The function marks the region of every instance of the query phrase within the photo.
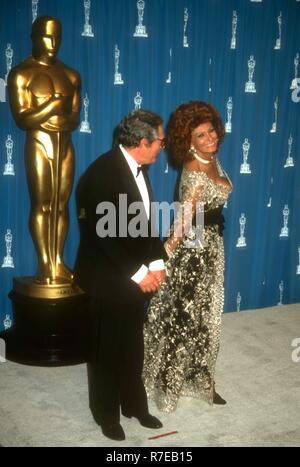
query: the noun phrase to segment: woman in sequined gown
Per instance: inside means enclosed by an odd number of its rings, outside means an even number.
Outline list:
[[[160,410],[170,412],[176,409],[179,397],[186,396],[200,398],[215,404],[227,403],[215,390],[214,378],[216,361],[219,348],[221,317],[224,301],[224,253],[222,233],[224,220],[221,211],[232,189],[230,180],[215,156],[224,136],[224,127],[217,111],[207,103],[196,101],[180,105],[172,116],[169,124],[168,141],[169,151],[182,166],[182,172],[179,187],[179,200],[182,206],[190,202],[191,210],[177,215],[177,219],[165,244],[169,259],[166,265],[167,277],[160,290],[152,299],[148,310],[144,333],[145,341],[144,379],[149,397],[154,400]],[[203,202],[204,210],[204,228],[202,241],[199,237],[199,232],[196,228],[195,215],[201,207]]]

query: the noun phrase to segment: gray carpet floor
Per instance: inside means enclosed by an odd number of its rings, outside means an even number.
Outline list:
[[[222,342],[217,367],[216,382],[218,391],[228,402],[226,406],[210,406],[203,401],[190,398],[181,398],[177,411],[171,414],[159,413],[151,400],[150,411],[162,420],[164,427],[160,430],[151,430],[141,427],[136,420],[121,418],[121,422],[126,434],[126,440],[119,443],[105,438],[93,420],[88,408],[87,378],[85,365],[51,368],[25,366],[10,362],[0,364],[0,443],[5,447],[35,446],[94,447],[140,447],[149,446],[154,449],[166,447],[225,446],[300,446],[300,363],[292,361],[292,340],[300,337],[300,304],[296,304],[223,315]],[[152,440],[148,437],[174,432],[170,435]]]

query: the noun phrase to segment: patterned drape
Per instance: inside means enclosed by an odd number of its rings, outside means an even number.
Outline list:
[[[7,295],[11,289],[13,276],[34,275],[36,266],[36,256],[28,229],[29,201],[23,158],[25,133],[16,127],[9,108],[5,83],[8,70],[32,53],[30,35],[32,19],[37,15],[52,15],[61,19],[63,27],[63,37],[59,58],[82,74],[82,125],[73,134],[76,157],[75,183],[83,171],[97,156],[110,148],[114,128],[122,117],[133,108],[140,106],[160,113],[167,123],[170,114],[178,104],[195,99],[209,101],[218,108],[226,124],[227,136],[218,156],[232,179],[235,189],[225,209],[226,225],[225,235],[226,257],[226,295],[225,312],[297,302],[300,298],[300,218],[299,214],[300,146],[300,78],[299,62],[300,44],[300,0],[24,0],[2,0],[0,7],[1,16],[0,39],[0,210],[0,330],[11,325],[11,305]],[[169,164],[163,152],[150,171],[156,199],[172,201],[177,172]],[[70,203],[70,227],[65,252],[66,262],[72,267],[78,243],[78,232],[73,194]]]

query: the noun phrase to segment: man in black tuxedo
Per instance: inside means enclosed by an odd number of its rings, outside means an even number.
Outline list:
[[[88,366],[89,392],[90,408],[95,420],[101,427],[104,435],[115,440],[125,440],[125,435],[120,422],[120,409],[124,416],[137,418],[141,425],[150,428],[161,428],[162,424],[157,418],[149,414],[146,393],[142,379],[143,357],[144,359],[143,329],[145,305],[152,293],[158,291],[165,276],[164,261],[168,258],[159,237],[153,231],[151,211],[152,192],[145,166],[155,162],[163,145],[164,133],[161,117],[149,111],[137,110],[124,117],[117,130],[119,145],[93,162],[81,178],[77,190],[77,204],[80,229],[80,243],[75,268],[75,277],[79,285],[90,297],[92,320],[92,348]]]

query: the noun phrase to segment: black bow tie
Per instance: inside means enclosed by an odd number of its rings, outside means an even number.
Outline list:
[[[149,179],[147,168],[147,165],[137,166],[137,172],[136,177],[138,177],[139,173],[142,172],[144,177],[145,182],[148,190],[150,202],[151,201],[153,200],[153,195],[151,185]]]
[[[137,172],[136,177],[138,177],[139,173],[142,172],[144,174],[146,170],[146,167],[144,166],[138,166],[137,168]]]

